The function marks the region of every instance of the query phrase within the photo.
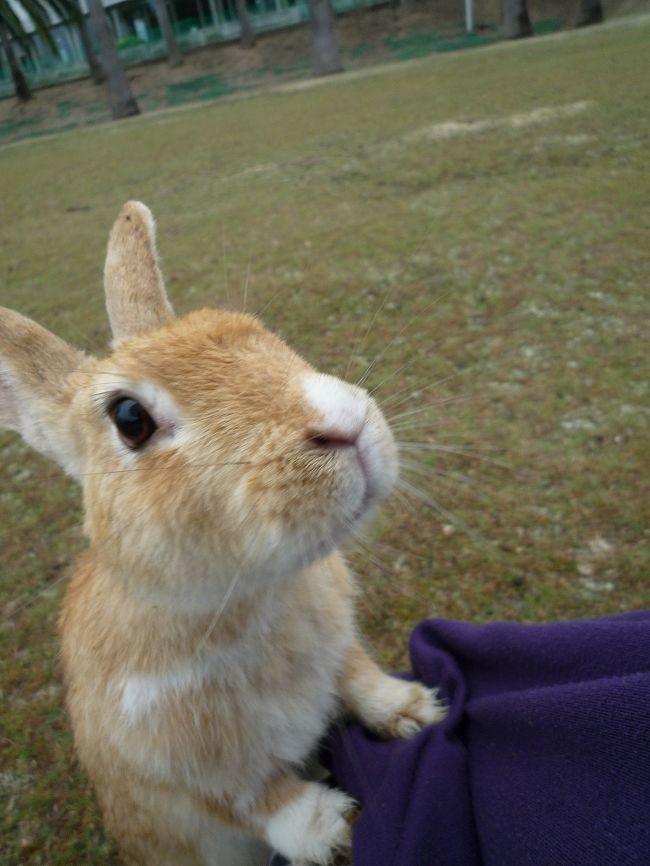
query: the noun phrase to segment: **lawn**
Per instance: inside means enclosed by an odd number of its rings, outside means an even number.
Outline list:
[[[18,309],[86,350],[104,352],[108,339],[100,278],[108,230],[123,201],[139,197],[154,209],[170,295],[179,312],[207,303],[254,310],[320,369],[363,381],[383,402],[403,446],[404,478],[415,488],[392,497],[365,540],[348,551],[362,586],[360,617],[378,656],[389,666],[404,666],[410,626],[425,616],[535,621],[636,609],[650,604],[649,500],[648,491],[650,396],[648,286],[650,282],[650,80],[646,72],[650,26],[607,28],[421,61],[296,89],[165,113],[1,147],[0,303]],[[57,865],[116,863],[114,851],[103,835],[92,796],[73,758],[62,702],[55,623],[69,566],[83,545],[78,488],[11,434],[0,436],[0,675],[2,726],[0,863]]]

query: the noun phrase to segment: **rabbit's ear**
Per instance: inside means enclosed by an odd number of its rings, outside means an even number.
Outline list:
[[[29,445],[57,462],[72,475],[76,475],[80,467],[80,450],[69,412],[74,393],[70,376],[89,360],[86,356],[31,320],[13,311],[0,307],[0,426],[17,431]]]
[[[104,271],[106,303],[113,335],[113,345],[144,331],[164,325],[175,317],[166,295],[163,278],[159,267],[155,241],[155,223],[150,210],[140,202],[132,201],[124,205],[111,231]]]

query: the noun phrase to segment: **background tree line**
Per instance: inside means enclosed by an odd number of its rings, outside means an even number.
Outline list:
[[[504,0],[503,34],[507,38],[520,38],[533,35],[533,31],[528,9],[528,0]],[[575,23],[575,27],[586,26],[604,21],[604,13],[601,0],[578,0]]]
[[[36,32],[55,55],[59,52],[50,30],[52,12],[77,28],[90,73],[96,84],[106,83],[113,118],[117,119],[139,113],[139,109],[118,51],[114,30],[101,0],[86,0],[89,15],[84,14],[77,0],[16,0],[31,19]],[[317,76],[335,73],[343,70],[335,27],[335,17],[331,0],[309,0],[309,15],[312,38],[312,72]],[[13,40],[29,55],[31,48],[22,19],[18,16],[9,0],[0,0],[0,44],[13,81],[17,98],[22,101],[30,100],[32,93],[14,49]],[[502,33],[506,39],[529,37],[533,32],[527,0],[502,0]],[[169,66],[178,66],[183,60],[174,32],[166,0],[153,0],[156,15],[164,41]],[[584,26],[600,22],[604,19],[602,0],[577,0],[575,26]],[[255,34],[245,0],[234,0],[240,27],[240,44],[243,50],[255,46]]]

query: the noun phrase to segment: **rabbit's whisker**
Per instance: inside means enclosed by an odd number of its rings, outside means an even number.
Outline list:
[[[222,221],[221,226],[222,256],[223,279],[224,287],[224,295],[227,300],[228,306],[230,306],[230,302],[227,267],[226,244],[225,224]]]
[[[416,355],[395,369],[390,375],[386,377],[369,390],[368,392],[370,396],[374,396],[378,390],[384,386],[389,382],[397,375],[412,366],[416,361],[420,360]]]
[[[437,514],[453,524],[460,526],[470,534],[474,534],[464,521],[452,512],[447,509],[431,496],[409,481],[402,478],[398,480],[397,485],[404,493],[413,498],[418,500]]]
[[[391,424],[391,431],[394,433],[398,431],[402,431],[406,432],[428,426],[431,430],[431,435],[442,436],[446,438],[455,437],[463,437],[476,436],[476,430],[451,430],[443,428],[439,434],[438,430],[442,421],[446,420],[451,424],[451,420],[443,418],[439,416],[435,420],[425,417],[417,419],[412,419],[402,420],[395,423]]]
[[[166,466],[156,466],[148,467],[141,466],[110,470],[106,470],[81,473],[74,476],[77,479],[96,476],[123,475],[128,473],[141,472],[145,473],[166,472],[172,471],[172,467]],[[189,463],[192,468],[214,468],[223,466],[244,465],[250,465],[253,461],[225,461],[223,462],[207,464]],[[32,482],[61,479],[65,478],[63,471],[45,475],[31,476],[28,480]],[[262,462],[254,465],[264,465]]]
[[[283,292],[286,294],[286,287],[282,286],[271,294],[262,307],[256,313],[257,317],[261,319],[265,312],[266,312],[270,305],[274,303]]]
[[[474,488],[486,490],[486,485],[471,477],[459,472],[450,473],[435,469],[425,464],[416,463],[401,459],[400,466],[406,472],[410,472],[423,478],[432,478],[437,483],[441,483],[454,486],[457,482]]]
[[[389,406],[394,410],[404,403],[417,398],[424,392],[428,391],[447,383],[469,372],[471,368],[465,369],[436,380],[421,387],[412,384],[408,385],[378,402],[384,412]],[[417,356],[408,362],[402,368],[398,368],[398,372],[418,359]],[[372,393],[385,383],[381,383],[373,389]]]
[[[412,316],[402,327],[398,332],[384,347],[367,368],[356,384],[360,386],[364,383],[376,365],[386,353],[415,322],[421,321],[444,299],[450,295],[454,290],[450,289],[436,297],[424,310]]]
[[[482,396],[474,394],[466,394],[434,401],[424,406],[402,412],[387,419],[390,425],[395,421],[421,414],[443,406],[470,400]]]
[[[243,568],[236,572],[225,593],[220,604],[215,613],[206,631],[197,645],[195,652],[198,655],[210,638],[220,619],[243,573]]]
[[[418,516],[418,511],[412,499],[405,494],[399,487],[399,481],[393,488],[390,494],[389,503],[392,508],[399,508],[407,511],[411,516],[416,517]]]
[[[393,573],[379,560],[373,555],[372,555],[363,535],[350,523],[348,527],[349,534],[352,539],[354,544],[362,554],[364,558],[368,561],[379,571],[386,576],[393,577]]]
[[[34,592],[33,590],[27,597],[24,602],[11,608],[10,612],[7,616],[8,619],[13,617],[35,604],[43,597],[69,577],[65,568],[63,573],[55,579],[47,583],[47,585],[41,589]]]
[[[501,468],[510,470],[512,467],[506,463],[477,452],[477,449],[469,446],[452,446],[434,443],[406,441],[396,441],[400,451],[411,452],[433,452],[465,457],[481,461]],[[491,446],[485,446],[487,449]]]
[[[245,278],[243,297],[242,308],[242,312],[246,314],[248,293],[251,271],[251,262],[249,261],[247,267],[246,280]]]
[[[384,347],[368,366],[360,378],[355,383],[358,387],[362,387],[370,374],[377,364],[391,347],[403,334],[406,329],[410,326],[411,322],[409,322]]]
[[[393,289],[390,286],[386,291],[370,322],[360,343],[356,348],[356,354],[361,355],[364,349],[370,333],[380,313],[383,309]],[[350,354],[344,377],[347,380],[355,351],[355,346],[358,335],[358,333],[352,342],[353,348]]]
[[[485,362],[481,359],[464,368],[420,387],[415,384],[409,384],[378,402],[384,412],[390,407],[393,411],[403,403],[419,398],[422,392],[430,390],[466,375],[474,373]],[[498,354],[492,354],[489,360],[493,363],[496,358],[503,360],[513,354],[517,354],[521,351],[519,347],[512,347]],[[404,365],[400,370],[418,360],[417,355]]]

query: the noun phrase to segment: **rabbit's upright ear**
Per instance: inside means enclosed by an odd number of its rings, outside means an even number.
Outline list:
[[[113,345],[152,328],[157,328],[171,321],[175,316],[166,295],[163,278],[159,267],[155,241],[155,223],[150,210],[140,202],[132,201],[124,205],[111,231],[104,271],[106,303],[113,335]]]
[[[17,431],[29,445],[59,463],[69,474],[76,475],[80,470],[80,448],[69,411],[74,394],[71,376],[89,361],[86,356],[31,320],[13,311],[0,307],[0,426]]]

